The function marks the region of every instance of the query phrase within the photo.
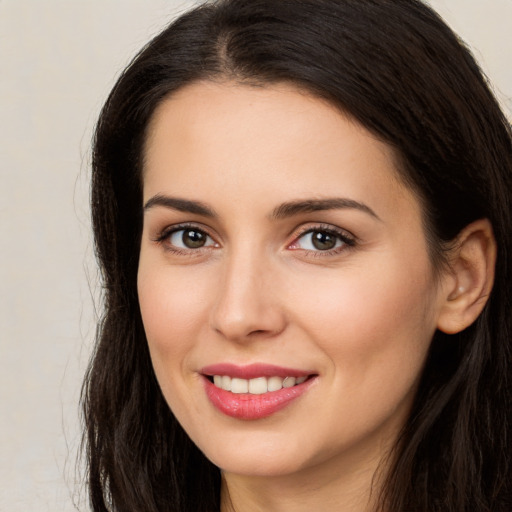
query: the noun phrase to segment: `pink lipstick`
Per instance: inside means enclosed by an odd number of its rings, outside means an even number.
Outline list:
[[[205,391],[212,404],[223,413],[234,418],[246,420],[254,420],[267,417],[282,409],[306,392],[315,380],[317,375],[313,372],[262,364],[254,364],[246,366],[239,366],[227,363],[206,366],[200,371],[204,378]]]

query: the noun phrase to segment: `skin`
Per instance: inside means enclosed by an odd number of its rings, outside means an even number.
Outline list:
[[[201,203],[216,213],[214,217],[154,204],[145,209],[138,280],[139,302],[155,372],[167,402],[191,438],[223,473],[222,510],[267,511],[372,511],[386,457],[409,412],[430,341],[458,287],[452,272],[442,272],[436,279],[424,237],[420,201],[398,178],[393,151],[334,107],[288,85],[257,87],[227,83],[200,82],[187,86],[164,101],[154,115],[148,131],[143,181],[144,204],[159,194]],[[228,417],[216,409],[207,398],[199,369],[222,361],[242,365],[259,362],[306,370],[318,376],[306,393],[285,408],[265,419],[246,421]],[[369,208],[343,207],[276,218],[271,214],[284,202],[345,198]],[[303,231],[327,229],[351,235],[352,245],[337,240],[334,251],[317,250]],[[208,235],[205,246],[195,249],[181,247],[182,231],[169,235],[169,228],[179,229],[184,222]],[[374,473],[374,493],[369,495]]]

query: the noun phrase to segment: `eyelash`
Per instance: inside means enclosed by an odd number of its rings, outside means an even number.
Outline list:
[[[208,250],[212,245],[205,246],[194,249],[192,248],[184,249],[171,245],[168,241],[171,235],[179,232],[188,230],[203,234],[213,240],[215,239],[205,229],[194,224],[185,223],[185,224],[174,225],[166,228],[160,233],[154,241],[160,244],[167,251],[177,255],[188,256],[199,256],[204,250]]]
[[[293,242],[287,246],[290,247],[309,234],[318,233],[328,234],[338,240],[343,244],[339,247],[335,247],[331,249],[323,250],[313,250],[297,248],[291,250],[302,250],[308,253],[310,257],[327,257],[339,254],[354,247],[357,242],[356,238],[351,234],[344,230],[336,228],[331,225],[318,224],[314,226],[309,226],[303,229],[295,236]]]
[[[207,230],[194,224],[185,223],[168,227],[163,230],[153,241],[163,246],[165,250],[174,254],[184,256],[198,256],[202,254],[204,250],[208,250],[217,246],[213,236],[210,235]],[[289,250],[301,250],[308,253],[310,257],[327,257],[339,254],[354,247],[357,242],[356,238],[345,230],[335,228],[331,225],[318,224],[304,228],[295,235],[291,244],[286,247],[290,248],[307,235],[311,233],[322,233],[330,235],[342,243],[341,247],[335,247],[331,249],[321,250],[315,250],[295,248]],[[170,236],[179,232],[187,230],[194,231],[202,234],[214,241],[214,244],[195,248],[182,249],[169,243]]]

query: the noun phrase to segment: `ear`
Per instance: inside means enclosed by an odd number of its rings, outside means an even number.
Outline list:
[[[437,325],[438,329],[448,334],[454,334],[463,330],[474,322],[485,306],[493,285],[496,259],[496,243],[491,224],[487,219],[480,219],[465,227],[458,236],[450,257],[449,269],[443,292],[442,303]]]

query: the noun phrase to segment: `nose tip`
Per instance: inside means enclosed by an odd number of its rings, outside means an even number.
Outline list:
[[[211,326],[214,331],[226,339],[239,342],[276,337],[286,328],[286,317],[277,297],[276,290],[271,288],[268,275],[251,271],[246,268],[246,272],[238,272],[225,276],[214,306],[211,311]]]
[[[268,313],[255,314],[251,319],[247,313],[236,315],[231,312],[227,313],[225,312],[216,315],[212,325],[213,329],[224,338],[234,341],[247,341],[258,338],[269,338],[278,335],[283,329],[283,322],[278,318],[271,318],[275,316]]]

